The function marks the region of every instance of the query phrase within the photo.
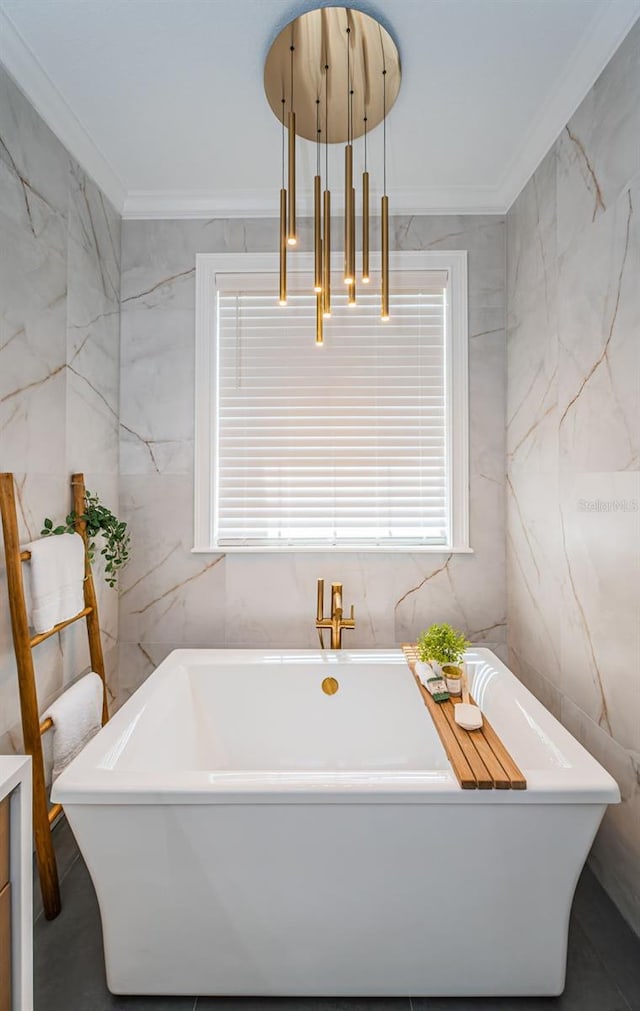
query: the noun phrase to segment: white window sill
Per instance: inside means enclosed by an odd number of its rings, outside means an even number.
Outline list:
[[[284,545],[262,546],[225,546],[195,547],[191,549],[191,553],[198,554],[223,554],[246,553],[258,554],[267,553],[303,553],[307,554],[332,552],[338,553],[377,554],[385,553],[398,554],[475,554],[473,547],[467,546],[433,545],[415,545],[381,546],[377,547],[369,546],[351,546],[336,544],[323,546],[301,546]]]

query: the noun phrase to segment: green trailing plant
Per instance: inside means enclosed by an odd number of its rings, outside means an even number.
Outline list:
[[[105,506],[101,503],[98,495],[85,491],[85,510],[80,516],[73,510],[66,516],[64,524],[55,526],[50,518],[45,518],[40,536],[58,535],[75,532],[76,522],[85,521],[88,538],[88,550],[89,560],[93,563],[96,551],[96,538],[100,537],[104,543],[99,553],[105,558],[105,569],[104,578],[110,587],[116,588],[120,568],[124,567],[129,558],[130,538],[126,523],[121,521]]]
[[[465,651],[470,645],[463,633],[456,630],[446,623],[432,625],[428,630],[420,634],[417,643],[417,647],[420,659],[425,662],[435,661],[441,666],[448,664],[456,664],[460,662]]]

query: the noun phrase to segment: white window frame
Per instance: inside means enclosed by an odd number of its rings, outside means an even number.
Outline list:
[[[399,251],[390,253],[390,271],[448,271],[446,329],[447,437],[447,454],[451,464],[449,495],[449,521],[450,543],[434,545],[406,545],[354,546],[343,544],[328,545],[216,546],[213,542],[213,522],[215,499],[215,450],[217,445],[216,360],[217,334],[216,275],[230,273],[274,273],[274,298],[277,298],[278,253],[230,253],[196,254],[194,499],[194,553],[271,552],[322,552],[465,553],[472,552],[469,542],[469,422],[468,353],[467,251]],[[288,272],[303,272],[312,276],[313,254],[298,252],[288,257]],[[372,272],[380,267],[372,256]]]

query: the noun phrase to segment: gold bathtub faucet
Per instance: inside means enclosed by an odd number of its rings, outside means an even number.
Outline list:
[[[324,617],[324,579],[317,579],[317,610],[316,627],[318,631],[322,648],[324,648],[323,637],[322,633],[324,629],[331,629],[331,650],[342,649],[342,629],[355,629],[354,605],[351,605],[350,618],[343,618],[342,583],[331,583],[331,612],[330,617]]]

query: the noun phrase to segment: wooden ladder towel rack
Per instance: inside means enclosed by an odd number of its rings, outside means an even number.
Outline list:
[[[51,717],[40,722],[33,653],[35,647],[78,620],[86,618],[91,667],[103,680],[103,699],[102,724],[108,720],[107,692],[96,595],[88,553],[88,540],[85,521],[76,521],[76,531],[83,537],[85,552],[84,608],[75,616],[42,633],[31,635],[24,589],[22,562],[30,560],[30,551],[21,551],[20,545],[13,473],[0,473],[0,509],[3,530],[10,614],[18,677],[22,724],[25,752],[32,757],[33,789],[33,821],[37,862],[45,915],[47,919],[54,919],[62,909],[55,855],[51,835],[52,823],[62,810],[59,804],[49,807],[46,790],[41,736],[54,726]],[[79,517],[85,513],[85,487],[83,474],[74,474],[71,481],[73,509]]]

